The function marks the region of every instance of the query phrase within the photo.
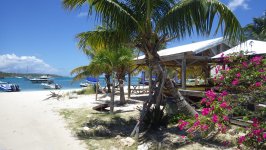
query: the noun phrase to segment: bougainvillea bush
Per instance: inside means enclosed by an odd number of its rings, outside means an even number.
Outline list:
[[[202,109],[201,114],[195,116],[194,119],[186,120],[179,120],[178,126],[181,130],[186,129],[190,138],[192,138],[196,135],[201,135],[201,137],[206,138],[213,135],[213,133],[226,133],[230,126],[230,119],[235,116],[242,117],[243,120],[251,120],[252,124],[241,131],[246,135],[238,137],[238,145],[240,149],[244,145],[248,147],[259,149],[266,142],[266,111],[263,107],[255,110],[255,105],[266,102],[266,90],[265,86],[266,82],[266,61],[265,56],[253,55],[245,55],[244,51],[239,53],[234,53],[228,56],[220,58],[215,69],[216,76],[212,79],[215,85],[210,91],[206,91],[205,95],[201,101]]]

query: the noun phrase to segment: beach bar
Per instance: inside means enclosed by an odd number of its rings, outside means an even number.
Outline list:
[[[211,58],[229,49],[231,46],[227,40],[223,39],[223,37],[213,39],[184,45],[166,49],[159,51],[158,51],[161,61],[160,63],[164,64],[166,66],[171,67],[180,67],[181,69],[181,88],[185,90],[186,88],[186,71],[187,67],[192,66],[201,66],[203,69],[207,77],[211,76],[210,75],[210,67],[208,64],[211,60]],[[145,59],[146,61],[145,55],[143,55],[134,59],[136,64],[139,65],[145,65]]]

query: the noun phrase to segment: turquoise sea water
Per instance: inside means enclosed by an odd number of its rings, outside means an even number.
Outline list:
[[[0,79],[0,81],[4,82],[15,83],[13,84],[18,84],[22,92],[23,91],[33,91],[46,90],[48,89],[44,89],[42,85],[39,83],[35,83],[33,84],[30,80],[23,78],[11,78],[7,77],[3,79]],[[79,85],[81,81],[76,82],[72,82],[72,78],[68,77],[61,77],[59,78],[52,78],[53,81],[58,84],[62,86],[62,89],[76,89],[81,87]]]
[[[0,79],[0,81],[5,82],[7,82],[17,84],[20,86],[21,91],[35,91],[46,90],[50,90],[48,89],[44,89],[42,85],[39,83],[35,83],[33,84],[30,80],[23,78],[15,78],[7,77],[3,79]],[[80,85],[80,83],[85,81],[85,79],[83,80],[73,82],[73,78],[69,77],[59,77],[57,78],[52,78],[53,82],[58,84],[62,86],[61,90],[62,89],[76,89],[81,88]],[[101,87],[105,87],[106,83],[105,82],[104,77],[99,77],[99,82],[101,86]],[[138,80],[138,78],[137,77],[133,77],[131,80],[134,82],[137,82]],[[127,85],[127,82],[125,82],[125,85]]]

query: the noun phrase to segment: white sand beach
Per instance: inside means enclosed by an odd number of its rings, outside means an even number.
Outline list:
[[[84,97],[79,98],[79,102],[71,103],[63,102],[52,99],[45,101],[43,99],[47,98],[50,93],[49,91],[35,91],[33,92],[27,92],[5,93],[0,93],[0,150],[81,150],[86,149],[86,146],[80,141],[72,135],[70,130],[66,128],[66,124],[61,116],[54,110],[61,107],[75,107],[89,104],[88,95],[84,100]],[[93,95],[90,100],[94,99]]]
[[[54,98],[43,100],[49,97],[50,91],[33,91],[29,92],[20,92],[0,93],[0,150],[82,150],[87,148],[86,145],[76,138],[72,132],[67,128],[67,124],[62,116],[60,116],[58,110],[65,108],[77,108],[92,107],[105,102],[105,100],[111,99],[108,96],[98,95],[99,100],[95,101],[95,94],[89,95],[74,95],[74,99],[69,99],[69,95],[63,97],[58,100]],[[124,107],[118,109],[136,110],[137,105],[127,105]],[[65,95],[73,90],[58,90],[54,92]],[[116,107],[114,111],[118,110]]]

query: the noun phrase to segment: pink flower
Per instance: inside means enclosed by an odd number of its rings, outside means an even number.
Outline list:
[[[210,108],[203,108],[202,111],[202,115],[205,116],[209,114],[210,110]]]
[[[215,123],[218,122],[218,117],[215,113],[212,117],[212,121]]]
[[[229,121],[229,120],[228,116],[225,116],[224,114],[223,119],[225,121]]]
[[[262,140],[261,136],[260,138],[259,136],[257,139],[258,142],[261,142]]]
[[[195,119],[198,119],[199,118],[199,114],[195,114]]]
[[[227,128],[226,127],[225,125],[221,124],[219,125],[219,129],[222,133],[226,133]]]
[[[219,79],[222,80],[224,80],[224,76],[222,74]]]
[[[214,100],[216,96],[216,92],[215,94],[212,90],[210,90],[206,92],[206,96],[211,100]]]
[[[256,81],[255,86],[258,87],[262,86],[262,83],[261,82],[257,82]]]
[[[217,97],[218,101],[222,101],[222,97],[218,97],[218,99]]]
[[[234,79],[232,82],[233,85],[235,86],[239,84],[239,80],[238,79]]]
[[[252,132],[254,135],[259,136],[260,134],[263,130],[259,129],[255,129],[257,130],[253,130]]]
[[[220,66],[219,66],[215,68],[215,73],[218,74],[220,69]]]
[[[179,130],[183,130],[189,123],[183,120],[179,120],[178,127],[181,129]]]
[[[198,120],[192,125],[195,127],[199,126],[200,125],[200,121]]]
[[[258,65],[262,62],[260,61],[264,58],[261,56],[256,56],[252,58],[251,61],[251,62],[256,64],[257,65]]]
[[[259,69],[259,72],[264,72],[264,71],[263,67],[262,69]]]
[[[226,108],[228,106],[226,102],[225,101],[221,103],[220,106],[222,108]]]
[[[242,65],[247,68],[248,66],[247,62],[243,62]]]
[[[208,99],[204,98],[201,100],[201,104],[207,103],[206,102],[206,100]]]
[[[202,126],[201,124],[201,129],[204,131],[208,130],[209,126],[207,124],[203,124]]]
[[[236,76],[236,77],[240,78],[238,77],[241,77],[241,73],[237,73]]]
[[[228,67],[224,70],[229,71],[230,71],[230,67]]]
[[[223,91],[221,95],[222,96],[227,96],[228,95],[227,91]]]
[[[222,91],[221,96],[227,96],[228,95],[227,91]]]
[[[266,132],[263,133],[263,138],[266,139]]]
[[[245,136],[240,136],[238,140],[238,143],[241,144],[245,141]]]
[[[253,118],[252,121],[253,121],[252,126],[256,128],[257,127],[259,126],[259,123],[257,118]]]

